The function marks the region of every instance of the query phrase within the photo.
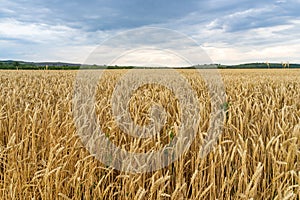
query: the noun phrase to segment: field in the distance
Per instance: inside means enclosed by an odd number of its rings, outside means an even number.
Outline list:
[[[117,171],[100,163],[85,149],[76,133],[72,110],[73,86],[76,75],[76,71],[0,71],[0,199],[252,199],[300,199],[300,70],[294,69],[266,70],[220,70],[226,88],[227,102],[224,108],[227,113],[224,122],[224,131],[220,137],[215,149],[202,160],[199,156],[199,150],[209,124],[209,100],[204,83],[193,70],[184,70],[180,71],[189,81],[198,96],[201,116],[197,137],[189,150],[171,165],[155,172],[140,174],[133,174]],[[100,81],[96,108],[102,129],[113,142],[127,150],[146,150],[157,149],[166,144],[176,135],[176,129],[178,104],[170,92],[164,88],[153,85],[142,87],[135,93],[129,106],[132,112],[132,118],[142,125],[147,119],[147,110],[154,99],[169,110],[168,124],[161,133],[160,144],[156,139],[136,142],[117,127],[111,115],[110,97],[119,77],[123,75],[126,70],[112,70],[106,72]],[[133,148],[133,145],[141,144],[139,149]]]

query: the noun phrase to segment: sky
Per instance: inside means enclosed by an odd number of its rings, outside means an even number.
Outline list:
[[[128,1],[122,0],[105,1],[101,0],[75,0],[69,1],[55,0],[49,1],[41,0],[37,1],[29,0],[0,0],[0,60],[8,59],[30,61],[56,61],[77,63],[94,62],[98,64],[121,64],[119,65],[149,63],[157,65],[163,65],[168,62],[174,65],[183,65],[182,58],[191,57],[193,64],[205,54],[211,63],[234,64],[252,62],[281,62],[300,63],[300,0],[268,0],[264,1],[242,0],[196,0],[185,1],[167,0],[132,0]],[[90,57],[95,57],[96,53],[102,52],[98,60],[91,60]],[[194,49],[194,44],[199,45],[203,52]]]

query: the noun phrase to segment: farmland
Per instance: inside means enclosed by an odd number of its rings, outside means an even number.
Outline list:
[[[204,83],[195,70],[178,70],[188,81],[198,97],[200,110],[200,117],[197,134],[188,151],[172,164],[156,171],[144,173],[136,173],[121,172],[103,164],[92,156],[86,149],[77,133],[72,110],[73,89],[77,71],[0,71],[0,199],[251,199],[300,199],[300,69],[249,69],[239,70],[220,70],[227,96],[223,132],[219,137],[213,151],[203,158],[198,156],[209,125],[210,105],[209,97]],[[176,124],[180,123],[176,113],[180,106],[171,91],[166,88],[153,84],[140,87],[135,93],[129,104],[133,120],[140,125],[147,122],[147,112],[153,100],[165,107],[169,113],[166,126],[162,128],[159,138],[146,139],[138,142],[124,133],[116,124],[112,115],[110,100],[115,86],[126,70],[106,70],[100,80],[96,98],[96,113],[102,129],[113,143],[129,151],[143,151],[156,150],[169,143],[177,133]]]

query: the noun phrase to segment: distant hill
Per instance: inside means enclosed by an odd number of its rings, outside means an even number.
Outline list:
[[[58,62],[28,62],[24,61],[8,60],[3,60],[5,61],[0,61],[0,69],[31,69],[35,70],[42,69],[79,69],[81,65],[81,64],[70,63]]]
[[[53,62],[31,62],[11,60],[4,60],[0,62],[0,69],[21,69],[40,70],[44,69],[55,70],[75,70],[79,69],[82,65],[77,63]],[[243,64],[233,65],[211,64],[203,65],[199,65],[188,67],[177,67],[183,69],[207,68],[215,68],[216,66],[221,69],[246,69],[281,68],[300,68],[300,64],[294,64],[284,65],[280,63],[269,63],[268,65],[265,63],[247,63]],[[116,66],[96,65],[84,65],[83,67],[86,69],[125,69],[140,68],[142,69],[147,67],[139,66],[120,66],[114,65]],[[168,67],[159,67],[163,69]],[[156,69],[158,67],[151,67]]]
[[[265,69],[270,68],[300,68],[300,64],[296,64],[290,63],[292,64],[273,63],[267,63],[269,64],[263,63],[244,63],[246,64],[230,65],[218,65],[218,68],[233,69],[255,69],[262,68],[260,69],[267,68]]]

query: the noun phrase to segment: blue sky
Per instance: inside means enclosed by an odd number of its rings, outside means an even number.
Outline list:
[[[165,0],[159,1],[139,0],[123,1],[125,0],[112,1],[92,0],[88,1],[78,0],[69,1],[55,0],[49,1],[17,0],[13,1],[7,0],[0,0],[0,59],[12,59],[32,61],[61,61],[82,63],[97,46],[111,37],[122,32],[134,29],[148,27],[159,27],[174,30],[184,34],[196,41],[208,55],[214,63],[234,64],[248,62],[300,62],[300,13],[300,0],[254,1],[248,0],[232,1],[218,0],[196,1],[183,1]],[[164,40],[166,36],[162,34],[157,34],[157,41]],[[178,41],[176,48],[183,48],[184,44]],[[132,58],[138,60],[140,55]]]

